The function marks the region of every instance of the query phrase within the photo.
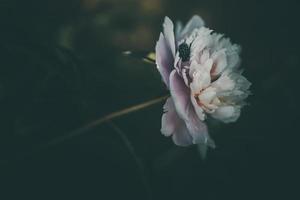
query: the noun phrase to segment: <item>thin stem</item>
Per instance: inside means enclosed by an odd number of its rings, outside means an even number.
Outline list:
[[[130,113],[143,109],[161,102],[166,99],[167,99],[169,95],[166,95],[143,103],[126,108],[122,110],[111,113],[103,117],[91,122],[84,126],[65,135],[56,138],[46,144],[42,145],[41,148],[46,148],[50,146],[56,145],[70,139],[74,137],[79,136],[87,132],[97,126],[103,123]]]
[[[111,121],[106,122],[111,126],[111,127],[120,137],[124,143],[129,152],[137,166],[141,179],[142,182],[145,188],[147,195],[148,198],[146,198],[150,200],[152,199],[152,195],[151,188],[148,181],[147,176],[146,178],[145,168],[141,160],[138,156],[134,149],[134,148],[130,141],[126,135],[116,124]]]

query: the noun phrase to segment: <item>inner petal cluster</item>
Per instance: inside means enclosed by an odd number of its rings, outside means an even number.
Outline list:
[[[191,100],[200,119],[204,120],[207,114],[211,114],[214,117],[222,120],[218,113],[225,106],[230,106],[234,108],[234,111],[230,110],[227,110],[236,115],[235,120],[239,115],[242,100],[248,95],[248,89],[250,84],[238,71],[240,47],[237,45],[232,44],[228,39],[223,37],[223,35],[215,33],[211,30],[205,27],[201,27],[193,30],[191,34],[186,38],[179,42],[178,49],[176,54],[174,66],[186,85],[190,88],[191,96]],[[236,102],[228,100],[238,92],[245,94],[236,98]],[[235,82],[237,79],[242,80],[240,86]],[[222,113],[222,115],[226,115],[231,116],[227,113]],[[234,76],[238,78],[234,81]],[[241,85],[245,85],[242,88]]]

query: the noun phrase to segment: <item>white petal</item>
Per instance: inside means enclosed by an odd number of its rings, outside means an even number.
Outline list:
[[[179,38],[178,36],[177,41],[179,41],[186,37],[187,37],[191,34],[194,29],[198,28],[203,27],[205,23],[204,23],[203,19],[199,16],[196,15],[192,17],[183,29],[179,35]]]
[[[228,73],[226,72],[224,72],[217,80],[212,83],[212,86],[217,89],[218,92],[229,91],[234,89],[236,85],[235,86],[235,81],[231,78],[230,78]]]
[[[176,23],[175,29],[175,33],[176,39],[178,42],[177,38],[179,37],[181,32],[182,32],[183,26],[182,22],[178,21]]]
[[[240,115],[240,106],[222,106],[215,110],[215,112],[211,114],[212,117],[219,120],[224,122],[225,123],[235,122],[239,117]]]
[[[244,105],[243,100],[248,97],[249,93],[250,94],[249,90],[248,90],[251,84],[248,80],[239,73],[233,72],[226,74],[226,70],[219,79],[213,83],[213,86],[217,88],[218,90],[218,96],[222,97],[222,100],[227,103],[231,104]]]
[[[175,44],[174,27],[173,22],[169,19],[171,18],[165,17],[165,18],[163,26],[164,31],[164,35],[171,50],[173,57],[175,57]]]
[[[201,54],[200,61],[201,64],[206,62],[209,58],[210,55],[208,50],[203,50],[203,53]]]
[[[210,87],[201,92],[199,96],[198,96],[200,101],[202,102],[200,103],[206,104],[210,104],[210,103],[216,96],[216,89],[212,87]]]
[[[225,49],[223,49],[213,53],[212,55],[213,63],[214,63],[213,67],[211,71],[211,75],[213,76],[217,76],[221,73],[222,73],[225,68],[227,65],[227,60],[225,52]]]
[[[209,86],[211,82],[211,80],[210,71],[213,63],[212,59],[209,59],[202,65],[196,63],[192,63],[190,69],[190,77],[192,77],[192,82],[190,86],[193,93],[198,93],[203,89]]]
[[[187,69],[183,69],[182,72],[182,76],[184,81],[187,86],[189,86],[189,80],[188,76]]]
[[[238,45],[235,44],[233,45],[229,48],[227,50],[226,55],[227,53],[227,58],[228,68],[235,69],[237,69],[239,66],[241,61],[240,58],[241,47]]]
[[[230,78],[234,81],[236,86],[235,85],[235,89],[243,90],[244,91],[248,90],[251,85],[251,83],[243,76],[239,73],[234,72],[229,74]]]

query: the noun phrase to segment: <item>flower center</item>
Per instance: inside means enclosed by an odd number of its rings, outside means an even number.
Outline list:
[[[178,49],[179,53],[179,56],[182,60],[184,62],[188,61],[190,57],[190,47],[187,43],[183,42],[185,43],[180,44]]]

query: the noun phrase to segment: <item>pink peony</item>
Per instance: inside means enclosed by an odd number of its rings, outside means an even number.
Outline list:
[[[162,126],[161,131],[164,136],[172,136],[174,143],[180,146],[187,146],[193,144],[200,144],[213,147],[215,146],[214,141],[210,138],[205,121],[208,116],[226,123],[234,122],[239,118],[241,109],[249,93],[250,82],[243,76],[238,68],[240,63],[240,47],[221,35],[205,27],[202,19],[198,16],[193,16],[184,28],[179,22],[174,33],[174,23],[166,16],[163,26],[163,30],[156,45],[156,64],[164,82],[172,95],[167,100],[164,106],[164,113],[162,117]]]

